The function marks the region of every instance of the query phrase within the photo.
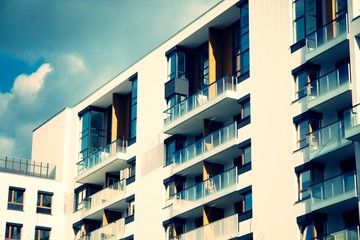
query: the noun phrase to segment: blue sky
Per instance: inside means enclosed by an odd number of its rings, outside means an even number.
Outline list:
[[[146,54],[219,1],[219,0],[109,0],[64,0],[60,1],[38,0],[21,1],[4,0],[0,2],[0,155],[5,155],[26,158],[31,158],[31,138],[32,130],[65,107],[73,105],[134,62]]]

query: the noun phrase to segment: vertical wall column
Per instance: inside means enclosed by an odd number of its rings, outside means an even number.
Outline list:
[[[210,84],[214,82],[223,75],[222,70],[222,61],[223,63],[222,56],[222,46],[221,31],[213,28],[209,28],[209,78],[209,82]]]
[[[127,95],[123,95],[114,93],[113,96],[112,109],[112,113],[111,140],[112,142],[118,139],[123,139],[128,140],[129,132],[129,114],[130,110],[129,105],[129,96]]]

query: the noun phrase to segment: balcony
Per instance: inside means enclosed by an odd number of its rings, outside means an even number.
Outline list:
[[[236,95],[236,78],[231,76],[225,76],[201,90],[195,94],[189,97],[172,107],[164,111],[166,117],[164,120],[165,127],[164,132],[170,134],[175,134],[180,133],[185,135],[189,135],[201,132],[202,128],[201,124],[204,119],[212,119],[216,117],[217,121],[224,121],[229,116],[233,116],[239,113]]]
[[[229,217],[224,218],[201,227],[174,237],[170,239],[173,240],[191,240],[208,239],[206,240],[215,239],[231,239],[238,236],[238,215],[236,214]]]
[[[172,214],[175,215],[179,214],[182,212],[186,211],[204,204],[216,198],[221,197],[232,192],[236,190],[236,187],[238,180],[237,168],[235,167],[220,174],[212,177],[206,180],[188,188],[173,195],[173,197],[166,203],[172,203]]]
[[[343,115],[344,115],[345,136],[347,139],[355,141],[360,141],[360,124],[359,126],[360,120],[360,105],[358,104],[349,109],[345,110]]]
[[[102,185],[104,176],[106,172],[114,172],[119,171],[127,167],[127,163],[126,152],[127,142],[119,139],[102,148],[83,159],[77,163],[77,170],[78,174],[75,180],[80,183],[89,183],[93,184]]]
[[[320,111],[324,111],[330,109],[343,109],[348,106],[348,103],[351,103],[351,93],[350,86],[349,69],[349,65],[347,65],[337,69],[325,74],[319,78],[309,83],[308,87],[309,91],[308,102],[308,108]]]
[[[321,28],[309,34],[306,38],[306,44],[307,58],[311,58],[317,55],[330,49],[344,41],[347,37],[348,28],[347,19],[347,14],[344,14],[335,19]]]
[[[202,156],[201,160],[203,160],[206,153],[214,150],[221,146],[225,147],[223,148],[230,147],[225,143],[230,143],[231,147],[236,143],[232,144],[231,140],[237,139],[237,124],[238,123],[234,122],[222,128],[189,145],[188,145],[172,154],[168,160],[168,164],[172,163],[174,167],[178,167],[183,164],[189,162],[199,156]]]
[[[116,221],[91,232],[85,236],[81,237],[80,240],[117,240],[123,237],[125,228],[124,218],[123,218]]]
[[[320,183],[310,186],[311,204],[311,210],[313,211],[338,203],[357,197],[356,184],[356,174],[352,171],[326,180]]]
[[[332,233],[327,234],[319,237],[313,238],[311,239],[314,240],[359,240],[359,226],[355,226],[350,228],[349,228],[339,231]]]
[[[56,175],[56,166],[49,164],[50,163],[37,162],[25,159],[21,159],[17,158],[4,156],[4,157],[0,156],[0,171],[30,176],[51,179],[55,179]]]
[[[126,185],[126,181],[125,179],[112,185],[92,195],[85,200],[84,201],[84,208],[82,214],[82,218],[95,219],[102,219],[102,210],[105,208],[110,206],[115,207],[120,207],[115,204],[120,202],[123,198],[124,200]]]
[[[310,159],[314,159],[316,158],[320,160],[326,158],[331,153],[331,158],[336,158],[340,153],[340,155],[344,153],[341,150],[342,148],[351,144],[352,142],[348,140],[344,137],[344,129],[343,125],[344,125],[342,121],[339,121],[332,124],[326,126],[316,131],[312,132],[307,135],[307,140],[309,144],[310,151]]]

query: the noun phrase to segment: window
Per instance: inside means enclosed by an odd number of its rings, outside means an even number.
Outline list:
[[[89,107],[79,113],[81,129],[80,132],[80,148],[79,159],[84,159],[88,157],[92,153],[97,151],[105,145],[105,117],[104,110],[100,108],[93,107]]]
[[[87,197],[87,189],[85,188],[83,188],[75,192],[75,198],[74,207],[74,211],[77,211],[83,209],[85,206],[86,201],[85,201]]]
[[[128,185],[135,181],[136,169],[136,157],[130,158],[127,162],[129,166],[127,169],[124,169],[123,176],[121,177],[126,178],[126,185]]]
[[[252,210],[252,193],[250,192],[251,193],[247,193],[243,195],[243,212],[246,212]]]
[[[209,79],[209,54],[208,47],[207,43],[201,48],[200,53],[200,72],[199,77],[200,75],[200,84],[201,88],[203,88],[210,84]]]
[[[75,212],[87,207],[87,205],[85,204],[89,203],[88,198],[90,196],[103,189],[101,188],[103,187],[96,185],[89,184],[85,184],[80,186],[74,190],[74,210]]]
[[[127,216],[131,216],[134,215],[135,211],[135,201],[130,201],[129,203],[128,201]]]
[[[315,95],[316,97],[317,91],[317,85],[316,80],[318,77],[318,71],[314,69],[307,69],[295,73],[294,75],[295,87],[295,100],[302,98],[308,95],[310,96]]]
[[[135,207],[135,195],[133,194],[125,199],[126,202],[128,206],[127,207],[126,213],[125,224],[129,223],[130,222],[134,221]]]
[[[179,218],[175,220],[179,222],[176,222],[172,223],[166,226],[165,227],[167,238],[165,238],[169,240],[174,239],[178,239],[177,235],[178,236],[184,233],[185,225],[185,223],[181,221],[183,220]]]
[[[186,99],[186,96],[178,94],[176,94],[172,95],[168,100],[167,98],[167,108],[170,108],[181,102]]]
[[[10,187],[9,186],[8,197],[8,209],[17,210],[23,210],[24,198],[24,194],[25,190],[24,188]]]
[[[250,116],[250,100],[247,100],[240,104],[241,110],[241,119],[245,119],[245,118]]]
[[[167,53],[166,54],[168,61],[168,80],[170,80],[176,78],[180,78],[185,79],[185,59],[186,57],[185,52],[181,51],[176,47],[172,49]]]
[[[320,130],[320,120],[315,118],[304,118],[295,123],[296,125],[296,130],[297,134],[296,139],[296,145],[297,149],[300,149],[306,147],[310,144],[311,145],[315,144],[315,142],[313,138],[313,135],[309,135],[309,137],[308,138],[308,134],[318,130],[319,128]]]
[[[175,144],[176,144],[175,140],[173,141],[172,141],[167,144],[166,145],[166,165],[168,165],[172,163],[173,161],[172,156],[175,152]]]
[[[298,166],[295,170],[297,176],[298,188],[298,199],[299,201],[304,200],[310,197],[310,186],[312,185],[323,181],[323,169],[324,169],[323,165],[322,165],[318,163],[311,163],[311,162],[306,165]]]
[[[234,206],[235,212],[238,213],[239,222],[247,220],[251,218],[252,218],[252,187],[250,186],[239,191],[240,199],[241,199],[240,202],[235,203]]]
[[[293,0],[293,39],[294,43],[298,42],[302,40],[309,34],[313,32],[317,29],[317,18],[316,14],[317,12],[316,10],[317,4],[315,0]]]
[[[234,164],[239,167],[244,167],[242,166],[247,165],[251,163],[251,141],[249,140],[246,141],[240,144],[239,150],[241,151],[241,156],[235,159],[234,160]],[[240,175],[240,172],[239,173]]]
[[[297,42],[305,38],[305,6],[304,1],[306,0],[294,0],[293,3],[293,20],[294,38],[294,42]]]
[[[10,223],[6,223],[5,236],[5,240],[10,240],[21,239],[21,234],[22,224]]]
[[[38,192],[37,201],[37,213],[50,214],[51,214],[52,200],[53,193],[40,191]]]
[[[239,6],[240,8],[240,20],[239,24],[235,27],[234,38],[234,52],[233,54],[234,58],[233,62],[234,70],[234,75],[239,77],[249,72],[250,68],[249,49],[249,18],[248,1]]]
[[[175,194],[182,191],[184,187],[184,183],[186,179],[187,178],[178,175],[174,175],[168,179],[164,180],[164,182],[166,193],[166,200],[169,200],[173,198]]]
[[[34,240],[49,240],[50,238],[50,236],[51,228],[43,227],[36,227],[35,230],[35,236]]]
[[[233,121],[235,122],[236,120],[237,124],[237,128],[239,129],[251,123],[251,118],[250,120],[251,112],[251,107],[250,98],[250,94],[247,95],[237,100],[237,102],[239,105],[239,114],[238,114],[233,117]]]
[[[326,215],[317,213],[311,213],[304,216],[301,216],[297,219],[301,233],[302,237],[301,240],[307,240],[322,239],[322,237],[325,233],[326,227]],[[299,219],[301,219],[301,222],[299,222]],[[302,220],[302,219],[306,219],[307,220]]]
[[[137,77],[135,77],[131,79],[132,83],[131,102],[131,111],[130,115],[131,120],[130,129],[130,140],[132,140],[136,138],[136,133],[137,115],[137,92],[138,84]]]
[[[173,163],[174,161],[174,153],[180,149],[181,149],[185,146],[184,145],[186,138],[182,137],[184,136],[176,135],[174,135],[164,140],[165,148],[165,164],[168,165]]]
[[[242,149],[241,148],[242,154],[242,165],[243,165],[247,164],[251,162],[251,145],[249,145],[247,146]]]

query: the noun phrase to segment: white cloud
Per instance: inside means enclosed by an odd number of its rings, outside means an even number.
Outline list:
[[[69,73],[73,74],[84,73],[87,71],[84,61],[81,57],[73,53],[68,53],[63,56],[64,60],[64,62],[66,62],[68,66],[67,66],[69,70]]]
[[[6,137],[4,136],[0,136],[0,155],[3,156],[14,156],[15,152],[15,139]]]
[[[23,74],[19,75],[15,80],[14,85],[12,89],[12,94],[19,96],[20,98],[24,98],[31,101],[35,98],[37,93],[40,91],[43,86],[46,77],[52,70],[52,69],[49,63],[44,63],[39,67],[37,71],[29,75]]]

